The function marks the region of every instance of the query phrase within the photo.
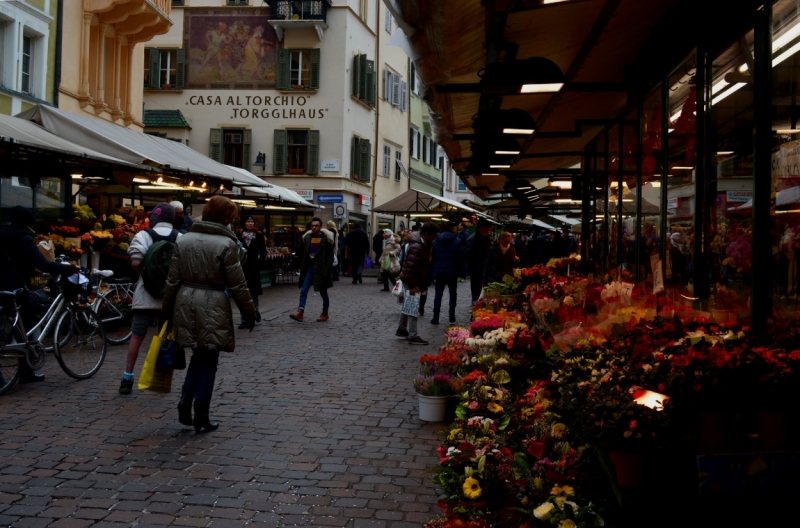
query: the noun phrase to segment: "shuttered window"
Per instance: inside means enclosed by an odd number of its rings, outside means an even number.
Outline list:
[[[401,173],[402,155],[402,151],[398,149],[395,152],[395,181],[401,181]]]
[[[383,176],[387,178],[391,177],[391,167],[392,155],[391,157],[392,150],[389,145],[384,145],[383,150],[384,148],[383,155]]]
[[[221,163],[250,170],[252,160],[250,158],[251,154],[252,130],[248,129],[226,129],[210,128],[209,155],[210,158]]]
[[[386,68],[384,75],[384,86],[383,95],[385,101],[402,111],[406,111],[407,107],[408,87],[406,82],[402,81],[402,76]]]
[[[385,10],[385,29],[390,35],[392,32],[392,16],[390,11],[387,6]]]
[[[376,75],[374,61],[368,60],[365,54],[354,55],[352,82],[352,95],[371,107],[375,107],[376,101]]]
[[[320,134],[318,130],[297,129],[287,130],[279,129],[274,131],[273,160],[273,174],[302,174],[315,175],[319,173],[319,162]]]
[[[359,181],[363,183],[369,183],[371,180],[371,145],[370,141],[354,135],[352,142],[351,149],[351,178]]]
[[[185,53],[185,49],[170,49],[146,48],[145,53],[144,78],[144,88],[152,90],[161,89],[161,90],[182,89],[185,87],[185,72],[186,66]]]
[[[276,82],[276,88],[280,90],[318,90],[320,85],[320,49],[282,49],[278,50]]]

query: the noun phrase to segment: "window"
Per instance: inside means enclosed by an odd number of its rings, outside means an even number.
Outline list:
[[[375,107],[375,94],[376,90],[375,85],[375,72],[374,61],[367,60],[365,53],[354,56],[353,69],[353,90],[352,95],[371,107]]]
[[[385,101],[403,111],[407,111],[408,86],[406,82],[402,81],[401,75],[393,72],[387,67],[384,76],[384,97]]]
[[[422,161],[427,164],[431,163],[430,162],[429,157],[429,139],[427,136],[423,136],[422,143]]]
[[[147,48],[145,52],[145,57],[149,60],[145,60],[144,67],[144,88],[152,90],[157,89],[167,90],[172,89],[183,89],[185,84],[185,49],[169,49]]]
[[[209,157],[221,163],[250,170],[251,164],[250,158],[252,130],[248,129],[210,129],[210,138]]]
[[[459,178],[457,180],[457,189],[459,192],[463,192],[467,191],[467,188],[465,183]]]
[[[389,178],[391,174],[391,156],[392,150],[390,146],[384,144],[383,161],[383,177]]]
[[[371,145],[370,141],[365,139],[354,136],[352,141],[351,150],[351,178],[359,181],[363,183],[369,183],[371,180]]]
[[[444,152],[442,148],[438,146],[436,148],[436,168],[439,169],[443,169],[444,165]]]
[[[181,7],[185,5],[185,0],[171,0],[171,6],[174,7]]]
[[[412,126],[410,130],[410,139],[409,144],[411,148],[411,157],[415,159],[420,159],[420,133],[417,128]]]
[[[369,0],[359,0],[359,16],[365,24],[367,21]]]
[[[249,4],[249,0],[226,0],[226,5],[231,6],[248,6]]]
[[[319,131],[303,129],[283,130],[274,130],[274,143],[273,170],[275,174],[303,174],[316,175],[319,171],[319,156],[320,136]]]
[[[301,49],[279,49],[278,54],[277,74],[276,87],[280,90],[319,90],[320,72],[320,49],[305,50]]]
[[[402,151],[398,149],[395,152],[395,181],[400,181],[401,179],[402,155]]]
[[[34,95],[33,88],[34,48],[35,44],[33,36],[23,35],[21,70],[21,76],[20,91],[30,95]]]
[[[419,96],[421,91],[420,81],[419,80],[416,73],[416,69],[415,65],[412,60],[410,70],[409,81],[411,84],[411,92]]]
[[[392,16],[390,11],[387,6],[385,10],[385,29],[387,33],[391,34],[392,32]]]

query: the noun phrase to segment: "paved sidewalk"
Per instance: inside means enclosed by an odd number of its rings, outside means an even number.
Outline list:
[[[310,296],[307,308],[311,321],[300,325],[287,317],[298,300],[298,287],[289,285],[270,287],[260,299],[265,319],[253,332],[239,331],[236,353],[222,355],[210,416],[222,424],[217,432],[198,435],[178,423],[176,407],[183,372],[178,372],[170,395],[137,392],[128,397],[117,394],[126,348],[112,347],[100,372],[92,379],[80,382],[67,377],[52,357],[47,359],[45,383],[17,386],[0,399],[0,526],[29,527],[194,526],[235,527],[248,525],[279,526],[418,527],[435,514],[436,495],[429,471],[438,461],[435,450],[441,425],[419,422],[412,384],[421,354],[435,352],[443,340],[445,326],[429,326],[432,296],[419,333],[432,341],[428,347],[411,346],[394,337],[399,308],[389,293],[381,292],[374,278],[365,278],[363,285],[351,285],[346,277],[331,290],[331,320],[327,323],[313,323],[322,305],[318,295]],[[469,284],[459,284],[458,322],[468,321]]]

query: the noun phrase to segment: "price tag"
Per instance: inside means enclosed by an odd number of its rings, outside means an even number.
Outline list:
[[[652,255],[651,258],[651,267],[653,278],[653,293],[656,294],[664,291],[664,279],[662,271],[662,260],[658,258],[658,255]]]
[[[632,295],[632,291],[634,286],[633,283],[626,282],[622,282],[621,289],[621,298],[625,306],[629,306],[631,302]]]

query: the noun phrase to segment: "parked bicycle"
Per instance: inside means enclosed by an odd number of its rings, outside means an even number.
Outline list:
[[[90,306],[100,317],[105,327],[106,340],[109,344],[116,345],[124,344],[129,341],[131,334],[133,289],[134,285],[130,278],[113,278],[113,271],[95,270],[94,275],[98,280],[96,297]]]
[[[0,395],[6,392],[18,381],[20,360],[25,361],[31,369],[38,370],[45,364],[47,349],[42,340],[52,338],[52,350],[59,364],[66,374],[76,379],[86,379],[94,375],[101,367],[107,351],[104,327],[98,315],[88,307],[80,305],[80,301],[87,299],[91,290],[88,274],[82,272],[70,276],[62,275],[58,281],[53,275],[50,287],[55,298],[39,321],[28,331],[24,325],[20,307],[30,293],[27,289],[0,292],[0,338],[4,344],[0,347]]]

